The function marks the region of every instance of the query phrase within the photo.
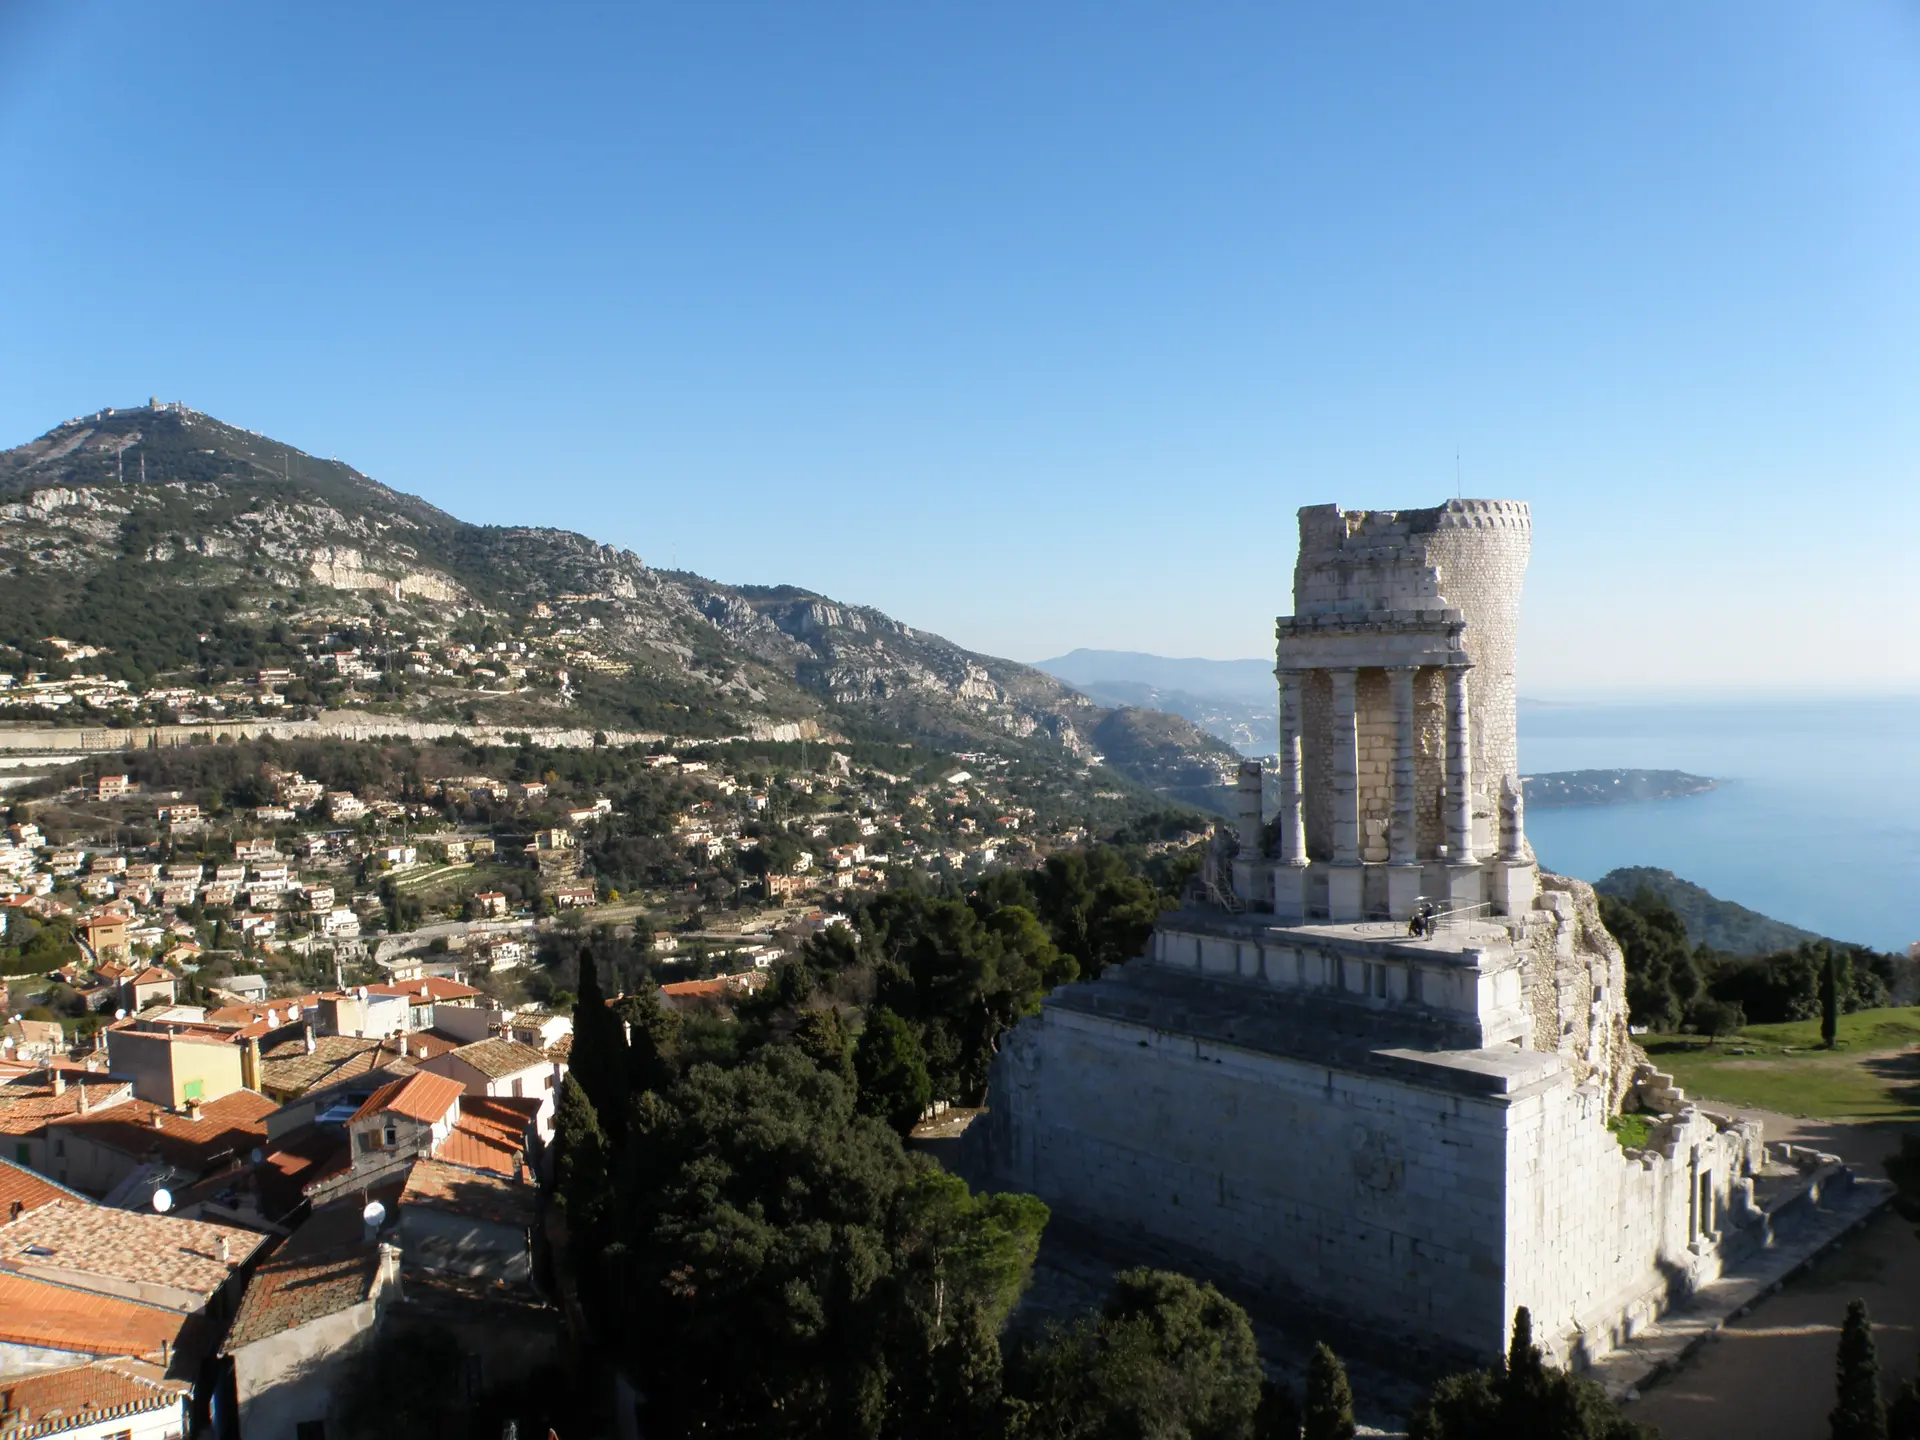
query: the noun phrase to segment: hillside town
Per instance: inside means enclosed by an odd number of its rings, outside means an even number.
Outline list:
[[[586,926],[624,930],[656,960],[661,1003],[712,1007],[757,989],[794,945],[846,920],[847,904],[905,871],[974,876],[1086,841],[1082,826],[1040,827],[1008,790],[1009,761],[979,752],[903,776],[828,750],[811,771],[661,750],[633,757],[630,801],[664,804],[657,883],[623,895],[596,866],[597,845],[633,817],[596,788],[498,768],[418,780],[397,792],[373,783],[336,786],[263,760],[260,796],[223,795],[189,782],[150,785],[103,755],[15,797],[0,854],[0,912],[5,918],[4,1038],[0,1040],[0,1200],[7,1208],[0,1356],[14,1362],[13,1411],[48,1413],[87,1395],[103,1410],[102,1435],[309,1434],[362,1337],[451,1325],[473,1337],[477,1385],[510,1384],[559,1353],[564,1317],[542,1274],[539,1194],[572,1038],[571,1015],[533,1000],[544,944]]]
[[[632,664],[616,657],[597,609],[615,597],[585,593],[558,595],[517,620],[497,616],[409,631],[386,621],[384,603],[371,615],[293,618],[274,626],[260,645],[272,663],[238,668],[210,650],[207,665],[129,680],[113,649],[50,635],[0,668],[0,712],[69,722],[87,716],[111,723],[175,723],[311,717],[323,710],[362,710],[370,714],[412,712],[456,720],[477,701],[531,696],[544,708],[565,711],[582,675],[625,676]]]

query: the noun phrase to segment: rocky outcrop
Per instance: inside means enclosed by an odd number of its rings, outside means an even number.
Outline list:
[[[371,567],[362,552],[355,548],[327,546],[304,554],[308,573],[315,582],[340,590],[380,590],[399,597],[416,597],[442,603],[458,603],[466,599],[461,588],[443,576],[426,571],[405,571],[393,574]]]
[[[1588,883],[1542,870],[1535,910],[1523,920],[1515,922],[1516,943],[1525,955],[1528,991],[1534,1018],[1533,1049],[1562,1053],[1572,1064],[1578,1082],[1599,1084],[1607,1096],[1608,1113],[1617,1113],[1632,1084],[1634,1065],[1640,1057],[1629,1035],[1624,955],[1602,921],[1594,890]]]

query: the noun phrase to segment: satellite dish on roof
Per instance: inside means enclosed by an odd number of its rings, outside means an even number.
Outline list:
[[[173,1207],[173,1198],[169,1190],[163,1187],[155,1190],[152,1197],[152,1205],[155,1212],[159,1214],[166,1214]]]
[[[123,1008],[117,1008],[115,1012],[115,1020],[122,1020],[126,1018],[128,1012]]]
[[[380,1201],[370,1201],[363,1210],[363,1220],[370,1231],[377,1231],[386,1218],[386,1208]]]

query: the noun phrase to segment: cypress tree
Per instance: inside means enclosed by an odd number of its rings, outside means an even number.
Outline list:
[[[603,1211],[608,1188],[609,1160],[607,1140],[591,1100],[572,1074],[563,1083],[555,1114],[555,1187],[572,1225],[582,1234],[597,1222]]]
[[[1505,1370],[1499,1384],[1503,1423],[1515,1434],[1531,1434],[1542,1429],[1548,1405],[1549,1379],[1542,1350],[1531,1342],[1531,1310],[1523,1306],[1516,1310]]]
[[[1821,1008],[1821,1033],[1824,1046],[1830,1049],[1836,1046],[1839,1012],[1839,984],[1836,958],[1830,945],[1826,950],[1820,974],[1819,993]]]
[[[596,963],[591,951],[583,948],[578,959],[579,981],[569,1066],[611,1137],[617,1139],[626,1115],[628,1092],[628,1061],[624,1027],[607,1004],[600,987]]]
[[[1869,1317],[1864,1301],[1856,1298],[1849,1303],[1837,1351],[1837,1402],[1830,1414],[1831,1440],[1888,1440],[1887,1418],[1880,1390],[1876,1355]]]
[[[632,1094],[666,1090],[677,1075],[672,1060],[679,1032],[679,1017],[662,1006],[657,990],[649,984],[641,990],[618,1001],[611,1012],[624,1028],[627,1087]]]
[[[1254,1440],[1302,1440],[1302,1422],[1299,1402],[1290,1385],[1267,1377],[1262,1380],[1253,1433]]]
[[[1900,1390],[1888,1408],[1887,1419],[1887,1440],[1920,1440],[1920,1373],[1916,1373]]]
[[[1309,1364],[1306,1388],[1302,1434],[1304,1440],[1353,1440],[1357,1432],[1353,1413],[1352,1394],[1343,1364],[1329,1347],[1322,1343],[1316,1345]]]

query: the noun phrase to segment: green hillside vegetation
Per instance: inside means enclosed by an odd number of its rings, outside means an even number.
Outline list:
[[[1920,1118],[1920,1007],[1862,1009],[1840,1017],[1836,1049],[1823,1049],[1818,1019],[1746,1027],[1713,1043],[1699,1037],[1669,1036],[1645,1041],[1650,1056],[1662,1070],[1672,1073],[1690,1097],[1759,1108],[1810,1118],[1856,1121],[1909,1122]]]
[[[1631,901],[1643,891],[1659,898],[1680,917],[1689,944],[1733,956],[1759,956],[1787,950],[1804,943],[1826,939],[1816,933],[1776,920],[1733,902],[1719,899],[1700,886],[1677,877],[1670,871],[1646,867],[1616,868],[1594,884],[1598,894]]]
[[[1911,959],[1815,937],[1767,954],[1731,954],[1692,942],[1683,915],[1652,887],[1640,887],[1625,899],[1606,891],[1598,895],[1603,922],[1622,947],[1626,963],[1629,1012],[1633,1023],[1670,1034],[1688,1025],[1706,1032],[1732,1030],[1744,1025],[1804,1021],[1820,1014],[1822,977],[1830,965],[1835,976],[1837,1012],[1846,1014],[1883,1007],[1912,991],[1916,969]],[[1697,886],[1686,888],[1714,905],[1722,904]]]

